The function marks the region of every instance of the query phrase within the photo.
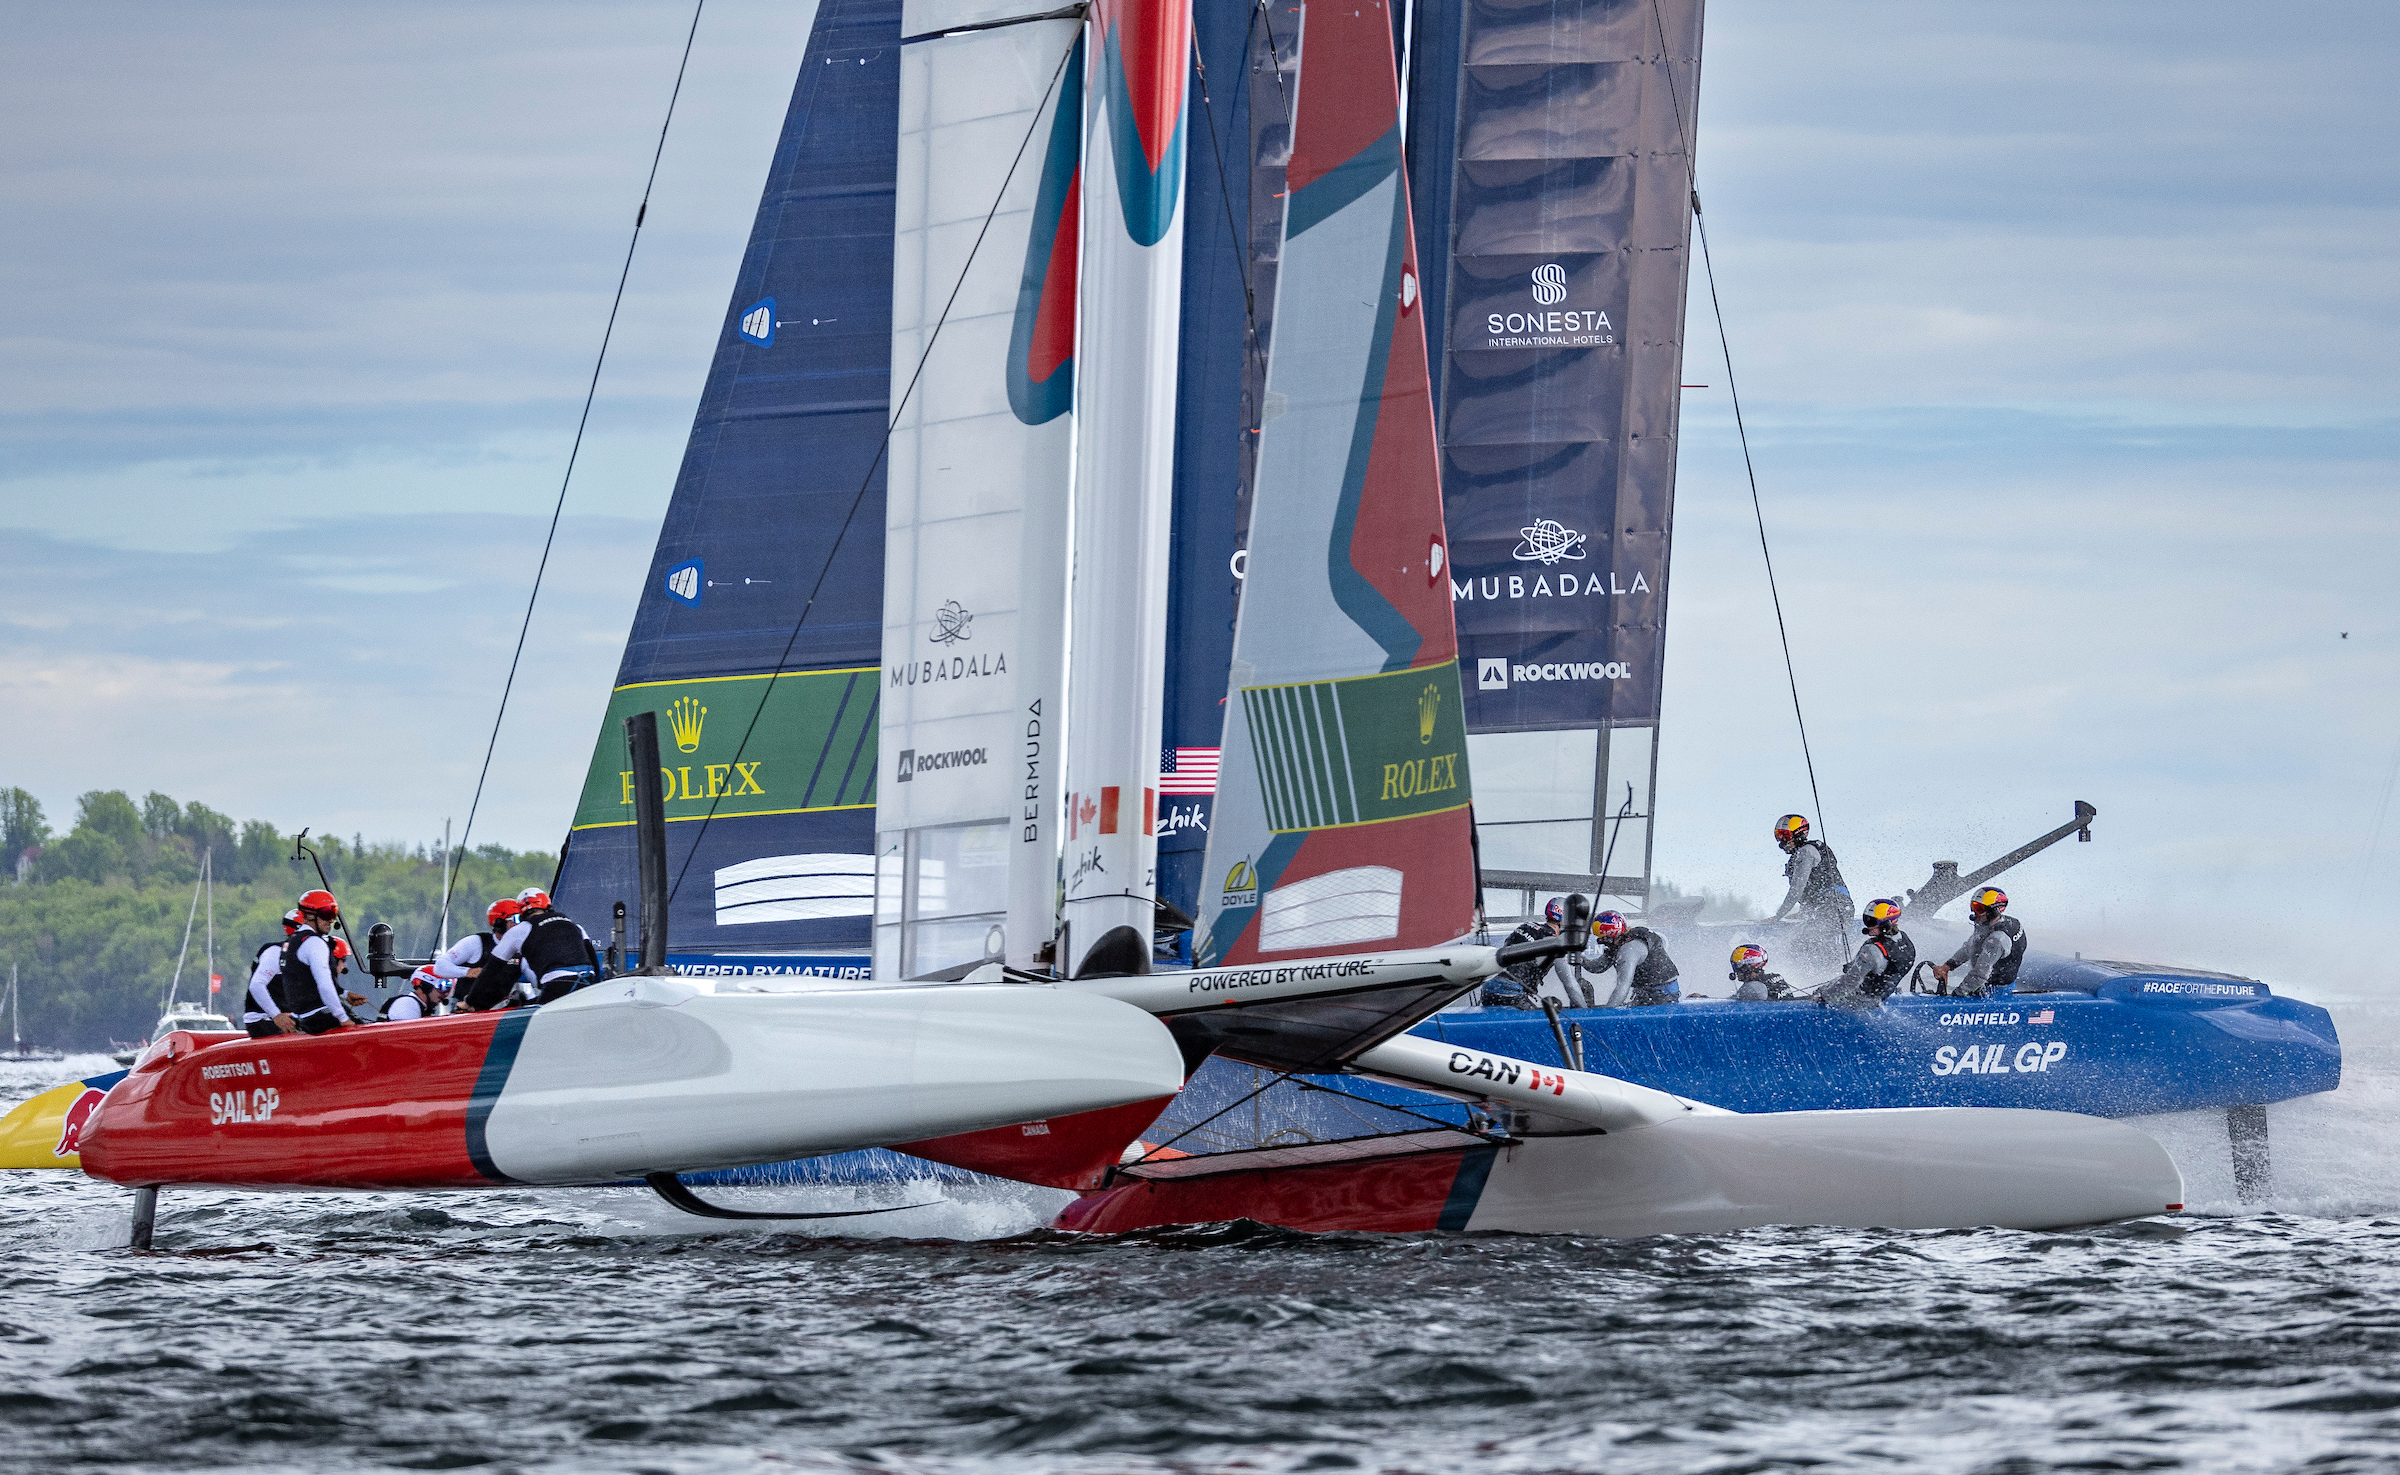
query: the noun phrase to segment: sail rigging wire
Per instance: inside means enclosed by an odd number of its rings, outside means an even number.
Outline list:
[[[2366,898],[2373,866],[2392,801],[2396,784],[2400,784],[2400,747],[2396,747],[2375,815],[2368,844],[2358,870],[2358,886],[2354,903],[2363,904]]]
[[[827,545],[825,560],[754,709],[731,761],[740,762],[777,682],[785,671],[798,638],[830,574],[836,556],[887,453],[892,438],[953,309],[1041,121],[1042,113],[1056,92],[1076,49],[1072,43],[1062,56],[1040,104],[1035,107],[1026,132],[954,282],[953,287],[900,397],[892,405],[891,416],[841,525]],[[677,896],[724,795],[714,796],[670,888],[669,903]]]
[[[1778,630],[1779,637],[1820,836],[1828,828],[1805,724],[1785,617],[1767,535],[1753,459],[1746,432],[1700,199],[1696,187],[1696,156],[1677,87],[1671,46],[1666,34],[1660,0],[1650,0],[1661,49],[1661,60],[1683,149],[1687,187],[1697,233],[1731,399]]]
[[[623,263],[545,539],[466,821],[460,832],[458,848],[464,849],[469,839],[488,776],[555,538],[619,312],[682,84],[706,0],[696,0],[693,14]],[[453,868],[445,886],[441,911],[447,916],[458,874]]]

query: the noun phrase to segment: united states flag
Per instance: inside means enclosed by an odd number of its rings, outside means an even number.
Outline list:
[[[1216,789],[1221,749],[1217,748],[1173,748],[1162,751],[1159,788],[1162,795],[1213,795]]]

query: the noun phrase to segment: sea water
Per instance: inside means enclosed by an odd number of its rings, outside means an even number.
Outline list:
[[[2071,1233],[1772,1230],[1628,1241],[1578,1237],[1302,1235],[1238,1224],[1088,1241],[1043,1228],[1066,1196],[1042,1190],[818,1189],[773,1196],[790,1207],[925,1206],[801,1229],[692,1220],[635,1190],[336,1196],[169,1192],[151,1255],[121,1250],[128,1194],[72,1173],[0,1173],[0,1469],[797,1471],[1692,1471],[2389,1470],[2400,1464],[2400,1009],[2368,995],[2329,999],[2346,1045],[2343,1089],[2270,1109],[2276,1192],[2259,1205],[2236,1202],[2220,1114],[2142,1118],[2184,1167],[2189,1211]],[[7,1102],[105,1061],[0,1067]]]

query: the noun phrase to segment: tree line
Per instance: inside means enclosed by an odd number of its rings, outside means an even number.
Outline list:
[[[74,825],[55,836],[37,799],[20,788],[0,788],[0,970],[16,967],[24,1038],[29,1042],[83,1050],[148,1037],[184,954],[175,996],[186,1001],[209,1000],[206,943],[210,901],[204,897],[185,953],[183,938],[204,858],[212,877],[216,973],[223,976],[220,1011],[239,1017],[239,995],[259,946],[282,937],[281,918],[302,891],[320,884],[318,866],[338,898],[358,948],[375,922],[391,925],[400,956],[424,956],[438,940],[445,865],[440,847],[312,835],[306,841],[317,862],[294,854],[294,840],[263,820],[238,822],[202,804],[151,792],[138,803],[122,790],[92,791],[79,797]],[[449,934],[478,930],[492,899],[553,882],[555,855],[485,844],[457,855]]]

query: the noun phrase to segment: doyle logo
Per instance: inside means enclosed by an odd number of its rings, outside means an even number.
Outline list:
[[[974,616],[954,599],[946,602],[935,611],[933,617],[935,631],[930,637],[934,643],[946,646],[971,638],[971,623]]]
[[[688,753],[696,751],[700,744],[703,725],[707,709],[688,694],[671,704],[667,714],[672,735],[679,752]]]
[[[1530,274],[1532,284],[1531,291],[1536,302],[1545,307],[1555,306],[1564,301],[1567,295],[1565,269],[1556,262],[1536,267]]]
[[[769,297],[744,310],[739,326],[740,335],[748,342],[761,347],[771,346],[774,339],[776,302],[774,298]]]
[[[1572,681],[1627,680],[1633,673],[1631,662],[1613,662],[1575,662],[1514,664],[1509,668],[1511,679],[1518,684]]]
[[[703,574],[703,561],[695,559],[676,566],[667,572],[664,581],[665,592],[684,606],[696,608],[700,605]]]
[[[983,748],[942,751],[919,754],[916,750],[901,750],[896,782],[910,782],[917,774],[984,765],[988,762],[987,750]]]
[[[1504,658],[1479,658],[1478,667],[1479,690],[1506,690],[1509,685],[1509,662]]]
[[[1256,907],[1258,900],[1257,876],[1249,858],[1245,857],[1231,868],[1227,875],[1221,897],[1221,906],[1227,908],[1241,908]]]
[[[1532,525],[1520,528],[1521,540],[1511,555],[1517,560],[1552,566],[1564,560],[1582,561],[1585,557],[1586,535],[1545,517]]]

